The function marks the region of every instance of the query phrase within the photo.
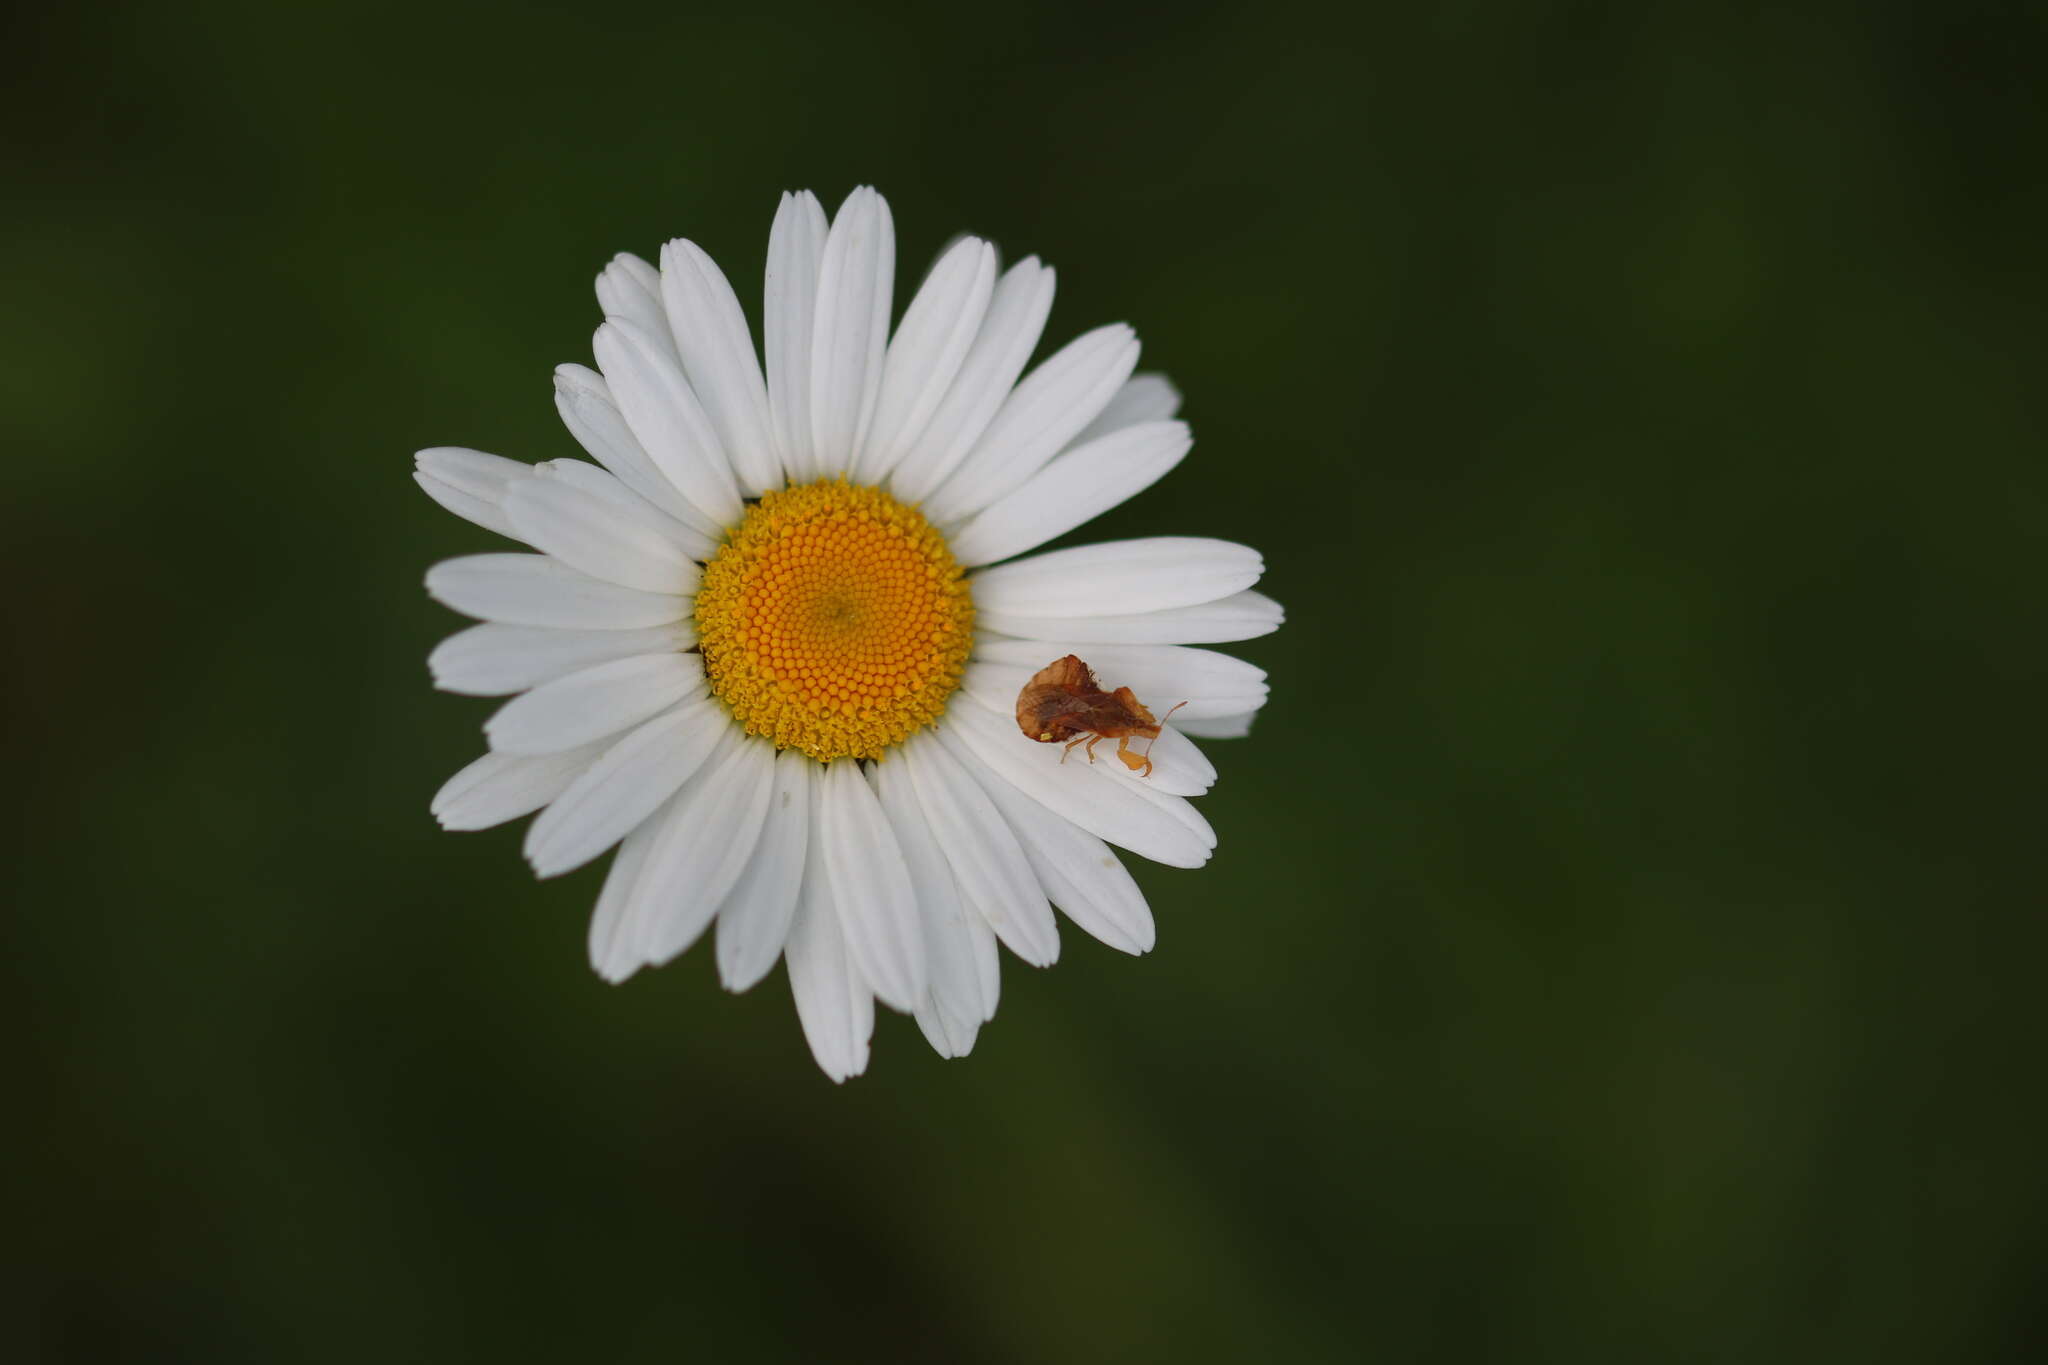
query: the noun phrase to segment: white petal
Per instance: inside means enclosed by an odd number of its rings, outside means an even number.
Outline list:
[[[1080,445],[1135,423],[1170,419],[1178,415],[1182,400],[1181,394],[1164,375],[1156,373],[1134,374],[1097,417],[1075,437],[1072,444]]]
[[[436,480],[493,503],[501,501],[505,492],[512,484],[528,477],[533,471],[530,465],[472,449],[455,447],[433,447],[416,452],[415,459],[418,470]]]
[[[939,408],[890,475],[890,485],[897,497],[916,503],[929,496],[966,456],[1012,389],[1041,334],[1051,306],[1055,283],[1054,271],[1029,256],[1006,272],[997,284],[981,328]]]
[[[692,634],[681,622],[639,630],[567,630],[485,623],[468,628],[444,640],[429,656],[428,665],[438,689],[456,693],[481,696],[511,695],[596,664],[625,657],[688,649]]]
[[[757,842],[768,807],[774,771],[772,745],[738,735],[729,725],[720,739],[721,749],[681,792],[649,856],[625,913],[637,956],[655,966],[667,962],[690,946],[702,933],[743,874]]]
[[[980,239],[966,236],[951,246],[934,267],[906,311],[889,347],[874,420],[855,468],[856,482],[876,483],[890,471],[929,422],[943,400],[981,328],[994,288],[997,268],[994,247]]]
[[[646,294],[659,299],[659,272],[654,265],[630,252],[621,252],[614,257],[612,265],[626,273]]]
[[[1028,797],[984,767],[970,768],[1017,836],[1033,870],[1047,894],[1082,929],[1109,946],[1134,955],[1148,951],[1155,945],[1154,921],[1140,889],[1106,844]]]
[[[489,752],[456,773],[439,789],[429,808],[444,829],[464,831],[486,829],[534,811],[551,802],[604,751],[604,744],[598,743],[544,756],[523,756]]]
[[[580,365],[561,365],[555,370],[556,407],[565,425],[583,448],[627,487],[712,541],[722,534],[722,528],[710,516],[692,504],[649,456],[625,421],[602,375]]]
[[[533,823],[524,842],[525,855],[539,876],[548,877],[567,872],[595,858],[643,822],[693,775],[708,757],[729,721],[717,702],[701,697],[690,699],[645,722],[616,741],[597,762],[584,771]]]
[[[876,799],[851,759],[829,764],[821,780],[822,802],[812,848],[821,854],[831,897],[852,959],[879,998],[897,1009],[912,1011],[927,989],[928,978],[918,906],[901,851]]]
[[[427,592],[436,600],[466,615],[507,624],[574,629],[628,630],[659,626],[682,620],[690,612],[690,599],[672,594],[656,594],[603,582],[578,572],[543,554],[505,554],[470,555],[433,565],[426,577]]]
[[[811,362],[818,283],[828,230],[825,213],[812,193],[784,194],[771,230],[764,284],[764,335],[768,391],[773,425],[791,483],[815,479],[817,470],[811,426]]]
[[[438,482],[417,469],[413,476],[417,485],[447,511],[497,534],[516,540],[518,536],[498,506],[454,487]]]
[[[417,451],[415,479],[419,486],[446,509],[485,528],[514,539],[520,538],[501,510],[507,488],[530,477],[531,467],[516,461],[465,448],[439,447]]]
[[[972,667],[988,672],[988,691],[1014,699],[1031,675],[1070,652],[1085,659],[1106,687],[1127,686],[1159,716],[1178,703],[1187,703],[1174,717],[1175,726],[1186,729],[1189,720],[1234,715],[1255,710],[1264,703],[1268,692],[1264,671],[1242,660],[1213,651],[1174,645],[1134,645],[1032,640],[987,635],[976,643]]]
[[[700,567],[666,529],[675,522],[636,497],[629,503],[605,497],[582,485],[573,476],[526,479],[507,493],[504,511],[523,540],[573,568],[608,582],[655,593],[694,594],[700,582]],[[610,475],[583,465],[599,477],[616,484]]]
[[[1172,866],[1197,867],[1206,862],[1214,846],[1197,835],[1179,815],[1156,803],[1160,799],[1187,804],[1179,797],[1157,798],[1134,784],[1107,780],[1090,772],[1087,763],[1061,765],[1060,746],[1026,740],[1015,726],[976,704],[951,707],[937,733],[962,763],[977,759],[1021,792],[1096,836],[1152,860]]]
[[[703,685],[701,663],[695,654],[662,653],[617,660],[585,669],[535,688],[500,707],[484,725],[493,751],[530,754],[553,753],[617,733],[657,715]]]
[[[1285,612],[1276,601],[1256,591],[1245,591],[1210,603],[1126,616],[1054,617],[1021,616],[995,612],[978,613],[976,626],[1001,634],[1030,639],[1056,640],[1086,645],[1095,642],[1130,645],[1216,643],[1250,639],[1269,634],[1282,624]]]
[[[1185,425],[1178,422],[1140,423],[1062,454],[1009,494],[983,509],[948,539],[958,561],[970,566],[986,564],[1029,550],[1109,510],[1160,479],[1185,456],[1193,441]]]
[[[662,274],[646,261],[631,252],[618,252],[612,259],[612,266],[626,272],[641,289],[655,300],[662,296]]]
[[[1217,850],[1217,833],[1190,799],[1160,790],[1150,782],[1134,782],[1113,774],[1105,765],[1098,763],[1094,769],[1106,783],[1135,791],[1142,800],[1188,831],[1200,845],[1212,853]]]
[[[927,839],[926,853],[937,859],[936,871],[943,874],[943,883],[935,879],[930,883],[935,892],[944,887],[951,887],[950,916],[965,926],[970,941],[972,962],[978,982],[977,994],[982,1003],[984,1022],[995,1014],[1000,996],[1000,966],[996,937],[984,918],[973,911],[958,894],[958,887],[928,819],[924,819],[922,805],[917,800],[914,782],[899,766],[893,781],[906,805],[906,818],[913,811],[921,820]],[[921,906],[924,886],[920,883]],[[905,861],[909,864],[907,845]]]
[[[1015,836],[992,802],[948,751],[930,736],[921,736],[901,747],[901,760],[908,768],[921,806],[962,893],[1002,941],[1029,964],[1046,967],[1058,959],[1059,945],[1056,922]]]
[[[1077,433],[1098,415],[1129,377],[1139,355],[1139,343],[1128,325],[1115,324],[1084,334],[1047,359],[1015,388],[958,468],[925,503],[925,515],[940,523],[958,522],[1018,488],[1068,446]]]
[[[1104,543],[1039,554],[978,572],[971,582],[976,609],[1026,616],[1079,616],[1126,615],[1215,601],[1253,586],[1264,569],[1258,551],[1223,540],[1190,537],[1157,537]]]
[[[658,342],[669,342],[670,355],[675,355],[666,311],[661,300],[659,274],[649,263],[629,253],[621,253],[598,275],[595,292],[606,317],[618,317],[633,323]]]
[[[1248,735],[1257,714],[1255,709],[1220,716],[1177,719],[1176,727],[1191,735],[1212,739],[1226,739],[1241,738]]]
[[[984,919],[967,907],[901,761],[876,764],[868,775],[905,858],[917,898],[927,949],[929,984],[925,999],[914,1012],[921,1029],[941,1056],[960,1057],[970,1052],[981,1024],[994,1016],[999,977],[995,961],[995,936]]]
[[[744,492],[756,494],[782,484],[782,469],[770,420],[767,393],[743,311],[726,277],[706,253],[686,239],[669,243],[661,253],[660,293],[683,369],[721,441]]]
[[[624,320],[610,320],[597,330],[592,345],[613,399],[640,446],[689,503],[721,528],[738,521],[742,505],[731,467],[713,429],[678,364],[643,330]]]
[[[745,870],[717,917],[716,954],[720,977],[727,990],[745,992],[764,977],[782,953],[797,906],[809,845],[810,819],[819,764],[794,748],[777,754],[769,804],[760,839]]]
[[[629,510],[637,522],[656,532],[682,550],[687,558],[706,563],[713,557],[722,534],[706,534],[693,523],[688,525],[646,498],[607,470],[593,464],[573,459],[556,459],[533,466],[536,480],[564,482],[583,492]]]
[[[894,233],[886,201],[870,187],[860,187],[847,198],[831,226],[821,266],[813,336],[811,428],[819,473],[830,476],[847,471],[873,413],[885,362],[889,318],[893,302]]]
[[[968,1028],[960,1025],[928,1003],[915,1011],[913,1017],[927,1041],[941,1058],[954,1059],[968,1055],[977,1036],[979,1025]]]
[[[836,1083],[865,1071],[874,1019],[872,994],[853,967],[828,891],[829,876],[818,857],[807,862],[800,902],[784,953],[794,1001],[805,1037],[819,1066]],[[813,782],[813,792],[822,793],[823,783]],[[818,824],[818,812],[813,811],[813,825]]]
[[[1083,747],[1067,752],[1067,762],[1090,762],[1116,774],[1145,782],[1158,790],[1181,796],[1203,795],[1213,784],[1217,774],[1212,764],[1191,743],[1167,726],[1156,739],[1132,740],[1131,751],[1152,760],[1153,769],[1142,777],[1117,757],[1117,740],[1101,740],[1092,759]],[[967,669],[961,686],[971,699],[1005,722],[1014,722],[1017,695],[1022,685],[1011,686],[1011,671],[976,663]],[[1163,721],[1164,711],[1154,712]]]
[[[640,876],[657,835],[670,819],[679,795],[671,799],[624,838],[610,868],[593,913],[588,933],[588,952],[592,968],[606,981],[617,984],[638,969],[642,962],[633,952],[625,918]]]

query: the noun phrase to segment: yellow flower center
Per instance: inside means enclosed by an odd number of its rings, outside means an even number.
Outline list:
[[[766,493],[745,515],[706,568],[695,608],[699,643],[711,688],[748,731],[823,761],[844,757],[874,758],[938,717],[957,684],[972,644],[973,607],[968,582],[943,540],[918,511],[873,488],[823,481]]]

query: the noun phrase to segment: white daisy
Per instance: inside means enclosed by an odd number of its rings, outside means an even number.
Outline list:
[[[738,298],[712,259],[688,240],[665,246],[658,266],[621,254],[598,278],[597,370],[567,364],[555,372],[558,412],[596,464],[561,459],[530,466],[463,448],[420,451],[416,479],[445,508],[536,549],[441,562],[426,577],[432,597],[483,622],[445,640],[428,660],[438,687],[467,695],[512,696],[484,725],[489,751],[443,786],[432,808],[447,829],[482,829],[537,810],[524,850],[539,876],[568,872],[619,846],[589,928],[592,965],[611,982],[675,958],[715,923],[717,968],[727,989],[744,991],[784,960],[808,1045],[835,1081],[865,1070],[875,1001],[911,1013],[942,1056],[965,1055],[998,1003],[997,941],[1034,966],[1050,965],[1060,948],[1052,906],[1109,946],[1141,954],[1155,941],[1149,907],[1108,844],[1178,868],[1204,864],[1216,838],[1187,798],[1206,792],[1216,772],[1188,736],[1242,736],[1268,692],[1261,669],[1196,645],[1255,637],[1280,625],[1280,606],[1252,589],[1263,568],[1257,552],[1219,540],[1152,537],[1016,558],[1147,488],[1182,459],[1192,443],[1167,380],[1133,373],[1140,346],[1123,324],[1087,332],[1021,376],[1050,311],[1054,273],[1033,256],[1002,271],[988,241],[962,237],[941,256],[890,335],[895,236],[885,200],[862,187],[830,223],[812,194],[784,195],[770,234],[764,304],[765,376]],[[1185,702],[1151,746],[1149,775],[1116,761],[1086,762],[1019,730],[1016,698],[1033,674],[1071,651],[1159,712]]]

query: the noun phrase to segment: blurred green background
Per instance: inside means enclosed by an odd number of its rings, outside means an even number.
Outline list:
[[[1319,7],[873,11],[861,8],[198,3],[26,10],[5,21],[5,513],[14,856],[0,1011],[13,1041],[4,1352],[13,1360],[1434,1360],[1962,1361],[2018,1355],[2043,1327],[2041,778],[2044,120],[2042,10],[2015,4],[1686,8],[1462,3],[1339,15]],[[422,659],[460,621],[424,598],[425,566],[495,542],[429,504],[407,477],[414,448],[452,442],[534,460],[574,453],[551,410],[550,367],[588,359],[592,276],[611,253],[688,234],[725,264],[752,309],[777,191],[885,191],[901,231],[900,302],[938,246],[965,228],[1060,268],[1050,342],[1124,318],[1184,388],[1198,447],[1171,480],[1078,536],[1216,534],[1261,546],[1290,625],[1240,651],[1272,672],[1273,701],[1250,741],[1216,744],[1218,858],[1201,874],[1137,867],[1162,925],[1157,952],[1133,962],[1072,931],[1052,973],[1006,964],[1002,1009],[967,1062],[939,1062],[904,1017],[884,1014],[869,1076],[836,1089],[810,1063],[780,974],[744,998],[718,990],[708,951],[609,989],[584,965],[584,925],[602,871],[537,885],[516,858],[518,830],[442,835],[426,800],[479,746],[487,703],[433,693]]]

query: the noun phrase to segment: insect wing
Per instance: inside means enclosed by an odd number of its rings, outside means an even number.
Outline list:
[[[1036,740],[1048,735],[1054,740],[1064,739],[1089,728],[1090,710],[1070,693],[1059,689],[1028,689],[1020,697],[1017,717],[1020,729],[1027,737]]]
[[[1121,723],[1128,729],[1157,734],[1158,724],[1152,714],[1135,695],[1127,685],[1118,688],[1111,699],[1124,711],[1125,717]]]
[[[1078,656],[1070,654],[1052,662],[1035,674],[1020,691],[1016,707],[1016,720],[1022,733],[1035,741],[1048,734],[1054,739],[1064,739],[1088,727],[1076,721],[1101,694],[1091,670]]]
[[[1091,669],[1077,655],[1069,654],[1051,663],[1034,675],[1027,684],[1026,691],[1040,687],[1048,687],[1085,695],[1099,693],[1101,689]]]

